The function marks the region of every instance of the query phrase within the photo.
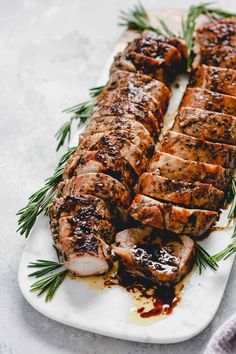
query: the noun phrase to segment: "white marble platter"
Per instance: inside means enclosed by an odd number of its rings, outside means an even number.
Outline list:
[[[210,322],[216,313],[222,299],[233,262],[233,257],[221,263],[218,272],[207,270],[200,276],[196,270],[186,280],[181,300],[171,315],[150,321],[133,321],[130,315],[134,310],[134,304],[129,294],[119,286],[109,289],[97,290],[93,288],[85,281],[75,280],[67,278],[60,287],[52,301],[46,303],[43,298],[29,291],[32,279],[28,277],[29,270],[26,265],[37,259],[57,259],[53,248],[47,217],[40,217],[28,241],[20,263],[18,279],[20,288],[25,298],[35,309],[51,319],[73,327],[117,338],[134,341],[154,343],[177,343],[188,339],[200,333]],[[223,211],[217,226],[226,226],[224,230],[215,231],[205,240],[200,243],[209,253],[214,254],[228,245],[231,241],[232,227],[227,227],[227,211]],[[187,82],[186,77],[178,77],[179,88],[174,90],[166,117],[165,129],[169,126],[179,103]],[[173,31],[179,26],[181,12],[177,10],[163,10],[165,11],[152,13],[153,17],[157,14],[171,24]],[[133,35],[127,31],[115,48],[106,66],[103,74],[98,84],[105,84],[109,68],[115,53],[123,49],[126,43]],[[75,144],[78,139],[78,135],[74,139]]]

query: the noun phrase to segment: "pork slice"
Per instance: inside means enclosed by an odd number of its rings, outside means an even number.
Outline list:
[[[129,89],[138,88],[143,89],[144,92],[154,98],[160,105],[163,113],[165,113],[167,109],[169,100],[170,92],[167,86],[163,83],[147,75],[136,73],[134,73],[122,70],[116,70],[110,77],[106,87],[107,90],[113,90],[119,88],[119,89],[124,88],[131,88]]]
[[[109,116],[114,116],[123,117],[129,119],[135,120],[139,122],[144,125],[144,126],[149,132],[152,137],[156,142],[160,134],[160,127],[158,122],[153,113],[145,111],[142,106],[132,103],[127,104],[124,102],[117,102],[117,104],[109,105],[110,104],[105,105],[101,105],[96,109],[92,115],[92,120],[96,117]]]
[[[121,104],[123,102],[127,107],[130,104],[135,104],[142,108],[145,113],[153,114],[157,120],[160,127],[163,125],[163,114],[160,103],[150,95],[146,94],[142,88],[134,87],[128,87],[126,88],[119,88],[111,90],[104,89],[99,95],[97,99],[98,106],[108,105],[112,105],[116,106]]]
[[[214,67],[214,66],[201,65],[197,70],[193,71],[189,83],[189,87],[197,87],[220,93],[229,95],[236,96],[236,70],[225,68]]]
[[[210,184],[219,189],[225,191],[229,184],[231,179],[231,175],[230,170],[217,165],[202,163],[192,161],[183,159],[169,154],[160,152],[157,150],[154,154],[152,158],[148,167],[148,171],[152,172],[156,172],[165,177],[177,180],[191,182],[200,182]]]
[[[78,153],[86,149],[92,151],[96,150],[100,151],[102,150],[109,151],[109,153],[118,156],[122,156],[130,164],[137,175],[140,175],[146,167],[147,163],[147,158],[139,148],[138,146],[132,143],[126,138],[125,134],[122,136],[118,134],[103,135],[101,132],[102,137],[101,135],[96,142],[96,134],[83,140],[82,144],[77,148],[79,149]],[[88,141],[88,147],[86,145]]]
[[[119,181],[112,177],[108,175],[101,173],[86,173],[73,177],[69,180],[60,184],[60,189],[63,196],[69,195],[76,196],[80,194],[87,195],[92,195],[99,198],[104,200],[107,204],[111,206],[112,210],[118,210],[123,220],[127,220],[127,210],[130,205],[131,201],[131,197],[129,192]]]
[[[142,155],[147,156],[149,155],[149,148],[148,141],[144,142],[136,132],[135,130],[130,130],[125,127],[120,126],[118,129],[109,130],[97,133],[87,135],[87,137],[83,139],[84,138],[80,139],[78,150],[81,151],[86,149],[88,150],[92,149],[92,146],[98,143],[101,138],[106,136],[107,137],[120,139],[124,140],[128,140],[131,144],[136,146],[140,151]],[[151,149],[152,153],[154,148],[153,143],[151,146],[152,150]],[[150,138],[149,141],[150,143]]]
[[[104,201],[93,196],[80,195],[75,197],[68,196],[54,200],[53,204],[50,207],[50,224],[54,240],[57,247],[64,259],[65,266],[72,272],[80,276],[85,276],[104,273],[109,269],[109,264],[111,260],[111,249],[108,243],[112,242],[114,235],[114,228],[112,224],[112,218],[109,209]]]
[[[179,69],[186,64],[187,48],[185,42],[176,38],[169,38],[156,34],[155,32],[146,30],[147,31],[142,32],[141,36],[137,38],[133,41],[129,43],[125,51],[127,55],[134,52],[138,54],[142,54],[150,58],[155,58],[160,65],[161,63],[166,67],[175,67],[175,70]]]
[[[150,31],[144,31],[141,36],[130,42],[124,52],[118,53],[113,62],[110,73],[112,74],[117,70],[121,70],[141,73],[146,74],[160,81],[168,84],[174,80],[177,72],[182,70],[186,63],[186,59],[183,52],[186,51],[186,46],[184,50],[184,42],[177,42],[175,39],[173,43],[162,36],[157,36]]]
[[[223,46],[219,45],[213,47],[201,48],[200,53],[197,57],[196,59],[196,63],[200,62],[200,63],[212,66],[224,68],[230,68],[235,70],[236,68],[236,48],[235,48],[228,46]]]
[[[138,182],[135,192],[141,194],[176,204],[186,207],[204,209],[213,210],[217,210],[222,204],[224,197],[224,192],[217,189],[210,184],[206,184],[198,182],[192,183],[187,182],[179,181],[161,176],[155,172],[146,172],[141,175]]]
[[[223,114],[195,108],[185,107],[179,110],[175,118],[174,124],[172,128],[174,131],[192,136],[199,138],[204,138],[207,140],[229,144],[236,145],[236,118],[231,115]]]
[[[185,159],[199,162],[203,162],[211,164],[219,165],[226,168],[232,168],[236,167],[236,147],[231,145],[219,143],[215,143],[207,141],[201,138],[197,138],[173,131],[168,131],[164,136],[162,140],[159,148],[161,152],[165,152]]]
[[[236,18],[232,17],[208,24],[201,27],[197,29],[196,36],[196,40],[201,47],[207,47],[207,48],[216,46],[216,45],[236,47]]]
[[[68,161],[64,170],[63,177],[63,181],[71,178],[74,176],[86,173],[103,173],[109,175],[113,177],[122,183],[128,190],[132,189],[135,184],[137,180],[137,176],[129,163],[119,154],[114,154],[111,152],[104,150],[98,150],[94,151],[84,151],[80,153],[76,153],[71,156]]]
[[[132,203],[130,209],[130,214],[134,219],[139,221],[143,224],[146,225],[178,234],[186,234],[194,237],[198,237],[202,235],[217,221],[219,216],[217,212],[208,210],[190,209],[185,208],[173,205],[173,204],[161,202],[146,196],[137,193]]]
[[[147,227],[142,228],[132,228],[119,232],[116,236],[116,242],[113,246],[113,250],[125,267],[126,271],[135,276],[139,276],[147,278],[159,283],[166,284],[175,284],[181,280],[181,278],[189,272],[192,266],[194,260],[195,250],[194,242],[188,236],[182,235],[178,237],[173,236],[163,237],[159,237],[160,231],[154,231]]]
[[[231,115],[236,116],[236,97],[231,96],[213,92],[205,89],[197,88],[188,88],[185,92],[184,96],[181,103],[181,107],[189,107],[198,108],[202,109]]]
[[[92,135],[100,133],[107,133],[114,132],[123,134],[124,131],[130,133],[131,139],[131,143],[134,138],[136,139],[139,138],[139,142],[141,150],[147,151],[147,155],[150,156],[153,152],[154,142],[150,135],[148,131],[144,126],[144,125],[135,120],[123,117],[111,116],[95,116],[88,124],[85,131],[80,135],[80,142],[85,138]],[[135,134],[136,137],[133,138],[131,137]]]

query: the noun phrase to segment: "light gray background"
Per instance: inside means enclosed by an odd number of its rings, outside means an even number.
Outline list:
[[[136,2],[129,0],[19,0],[0,0],[0,7],[0,139],[1,146],[0,157],[1,170],[0,174],[1,198],[0,277],[0,354],[68,354],[72,353],[91,354],[180,353],[178,354],[201,353],[215,329],[236,310],[235,296],[236,282],[236,268],[232,272],[224,298],[217,314],[210,326],[197,337],[184,343],[173,345],[151,345],[135,343],[104,337],[67,327],[48,319],[37,312],[25,301],[20,292],[17,281],[18,264],[26,242],[24,238],[16,235],[16,211],[26,203],[26,198],[41,185],[43,180],[51,174],[58,158],[55,152],[56,143],[53,135],[66,118],[61,110],[86,98],[88,88],[94,86],[110,53],[122,30],[117,24],[119,10],[128,8]],[[145,8],[176,7],[188,6],[191,2],[178,0],[150,1],[144,0]],[[232,10],[232,1],[221,1],[220,3]]]

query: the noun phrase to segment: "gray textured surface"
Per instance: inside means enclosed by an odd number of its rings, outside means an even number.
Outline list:
[[[122,31],[117,25],[118,10],[131,6],[134,1],[120,0],[73,0],[69,1],[61,0],[0,0],[0,81],[1,85],[0,96],[1,117],[0,121],[1,137],[1,194],[0,213],[1,217],[0,258],[0,302],[1,306],[0,321],[0,354],[58,354],[62,353],[105,354],[178,353],[182,354],[201,353],[211,335],[219,325],[235,311],[236,268],[232,272],[224,298],[216,317],[208,328],[195,338],[184,343],[173,345],[147,345],[117,340],[73,329],[52,321],[38,313],[22,298],[17,282],[18,264],[26,241],[15,234],[16,224],[15,212],[26,202],[27,196],[41,185],[42,181],[50,174],[58,157],[55,152],[55,140],[53,136],[65,118],[60,110],[85,98],[87,89],[95,84],[114,44]],[[181,6],[182,1],[162,1],[145,1],[146,8]],[[232,2],[224,1],[219,3],[228,5],[232,10]],[[183,5],[188,6],[191,2],[186,0]]]

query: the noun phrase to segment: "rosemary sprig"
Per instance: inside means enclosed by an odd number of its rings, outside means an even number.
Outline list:
[[[128,12],[122,10],[120,14],[120,18],[122,22],[119,23],[119,25],[124,26],[132,30],[134,30],[138,32],[141,32],[145,30],[149,30],[161,35],[163,34],[159,28],[153,27],[150,23],[150,21],[147,13],[145,9],[140,2],[139,4],[135,5],[133,9],[128,11]]]
[[[45,300],[46,302],[52,300],[53,297],[56,291],[63,281],[64,280],[67,273],[67,269],[63,271],[58,273],[53,274],[38,281],[33,284],[32,283],[31,289],[32,293],[34,291],[38,292],[38,296],[46,292],[46,296]]]
[[[202,248],[199,244],[196,244],[196,264],[199,270],[199,274],[201,274],[204,268],[205,269],[208,267],[214,270],[215,271],[217,271],[218,267],[217,261],[211,256],[209,255],[207,251]]]
[[[29,263],[28,268],[38,268],[40,269],[28,275],[29,277],[33,276],[37,278],[38,278],[59,268],[63,266],[63,263],[58,262],[56,261],[52,261],[39,259],[38,261],[32,262]]]
[[[235,241],[231,243],[226,247],[226,248],[216,254],[212,257],[216,262],[218,262],[222,260],[226,260],[227,259],[235,253],[236,253],[236,241]]]
[[[191,63],[193,58],[192,56],[193,44],[193,37],[196,26],[196,21],[199,16],[204,12],[206,7],[209,3],[205,4],[201,4],[197,6],[192,6],[190,7],[188,12],[186,18],[182,18],[181,26],[182,32],[180,36],[184,39],[186,43],[188,48],[189,54],[188,67]]]
[[[19,210],[16,216],[19,216],[18,223],[19,228],[17,230],[21,235],[25,235],[25,237],[28,237],[30,232],[34,225],[37,219],[38,215],[44,212],[46,215],[48,212],[48,207],[54,198],[57,194],[56,185],[61,181],[64,168],[68,159],[75,151],[77,147],[72,147],[74,148],[69,148],[67,152],[62,156],[53,174],[51,177],[45,180],[45,185],[30,196],[28,203],[25,207]]]
[[[96,105],[96,97],[100,94],[104,87],[105,86],[101,86],[90,89],[90,94],[91,100],[86,101],[76,105],[64,110],[63,112],[66,113],[73,113],[73,116],[66,122],[65,122],[57,132],[55,136],[58,142],[57,149],[57,151],[64,145],[66,140],[69,142],[70,141],[72,125],[75,120],[79,120],[77,127],[78,128],[90,117],[93,110]]]
[[[173,33],[175,32],[172,32],[163,20],[159,19],[158,20],[160,23],[162,27],[165,32],[164,36],[165,35],[169,37],[173,37],[171,38],[178,37]]]
[[[91,97],[95,98],[103,91],[104,87],[104,85],[100,86],[99,86],[92,88],[89,90],[90,94]]]
[[[201,247],[202,246],[196,245],[197,249],[196,250],[197,254],[196,258],[196,262],[199,267],[199,273],[201,273],[202,267],[206,268],[203,264],[211,266],[212,264],[217,266],[218,267],[217,263],[223,260],[225,260],[231,256],[235,253],[236,253],[236,241],[234,241],[231,243],[221,251],[212,256],[211,256]],[[230,210],[228,214],[228,219],[233,220],[236,216],[236,178],[234,177],[233,176],[231,188],[229,188],[229,189],[226,196],[226,205],[231,200],[233,201],[232,202]],[[232,238],[236,238],[236,228],[235,226],[232,236]]]
[[[43,278],[31,284],[31,291],[38,292],[38,296],[44,293],[46,294],[45,301],[50,301],[53,297],[56,291],[63,281],[69,270],[64,269],[58,273],[54,271],[64,266],[63,263],[58,262],[54,261],[44,260],[38,260],[35,262],[30,262],[28,266],[30,268],[34,268],[39,269],[34,272],[29,274],[28,276],[31,277],[33,276],[37,278]],[[44,276],[49,273],[51,275]]]

